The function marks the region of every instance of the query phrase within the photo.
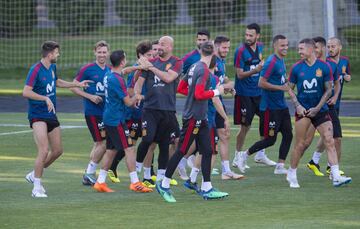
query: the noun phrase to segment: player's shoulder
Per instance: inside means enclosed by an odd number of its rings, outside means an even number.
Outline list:
[[[263,48],[264,47],[264,43],[259,41],[257,43],[256,41],[256,45],[260,48]]]
[[[95,66],[97,64],[94,62],[90,62],[92,63],[88,63],[82,66],[81,69],[83,71],[84,71]]]
[[[340,60],[348,62],[350,62],[349,57],[345,56],[340,56]]]
[[[317,60],[316,60],[319,65],[320,66],[326,68],[331,68],[330,62],[329,64],[328,62],[318,58]]]
[[[30,67],[30,71],[37,70],[35,69],[39,70],[42,66],[42,63],[40,61],[35,63]]]
[[[185,61],[191,57],[200,53],[199,52],[197,49],[195,49],[185,54],[181,59],[184,61]]]
[[[236,50],[239,52],[243,52],[246,48],[246,47],[245,43],[241,43],[237,46]]]
[[[178,61],[182,61],[182,59],[176,56],[172,55],[169,60],[176,61],[177,62]]]
[[[293,64],[292,67],[293,69],[299,67],[303,64],[304,64],[304,60],[299,60]]]

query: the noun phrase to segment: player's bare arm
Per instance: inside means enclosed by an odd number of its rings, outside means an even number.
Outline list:
[[[264,62],[262,61],[253,69],[252,69],[249,71],[243,72],[245,71],[241,68],[236,68],[236,75],[238,79],[244,79],[250,77],[255,74],[260,72],[262,70]]]
[[[61,79],[57,79],[56,81],[56,85],[57,87],[66,88],[78,87],[83,88],[87,88],[89,85],[89,83],[93,83],[93,81],[91,80],[84,80],[80,82],[76,81],[77,82],[72,81],[74,82],[69,82]]]
[[[294,90],[295,86],[295,84],[294,84],[290,82],[289,81],[288,85],[290,89],[289,88],[288,93],[293,104],[297,114],[302,117],[303,116],[305,116],[306,110],[298,101],[296,96],[293,90]]]
[[[283,85],[276,85],[269,83],[267,79],[264,77],[260,77],[258,84],[259,87],[263,89],[275,91],[285,91],[285,92],[290,90],[290,86],[289,88],[288,83],[286,83]]]
[[[26,85],[25,84],[23,91],[23,96],[30,99],[35,100],[41,101],[45,101],[47,105],[48,111],[49,112],[54,112],[55,114],[55,108],[50,98],[46,96],[43,96],[38,94],[33,91],[33,87]]]
[[[330,81],[326,81],[325,84],[325,92],[322,97],[320,101],[316,107],[313,107],[308,110],[306,116],[309,117],[314,117],[320,110],[323,105],[327,102],[330,97],[332,93],[332,82]]]
[[[91,101],[96,104],[98,104],[102,102],[103,100],[100,96],[96,95],[90,94],[84,91],[77,87],[70,88],[70,90],[75,94],[85,98]],[[75,79],[74,78],[74,83],[77,84],[80,82]]]

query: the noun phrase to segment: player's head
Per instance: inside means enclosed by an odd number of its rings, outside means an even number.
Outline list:
[[[260,27],[257,23],[254,23],[247,25],[245,33],[245,43],[250,46],[254,45],[258,40],[260,36]]]
[[[200,48],[201,55],[204,57],[212,56],[214,53],[214,46],[213,42],[209,41],[207,41],[203,43]]]
[[[159,39],[159,45],[158,52],[159,56],[163,58],[168,56],[173,54],[172,53],[174,44],[174,41],[172,37],[170,36],[164,36]]]
[[[159,44],[159,40],[156,40],[152,42],[152,46],[153,58],[155,58],[159,56],[158,51],[160,45]]]
[[[53,41],[46,41],[42,44],[41,49],[41,53],[43,58],[47,58],[51,63],[56,63],[57,59],[60,54],[59,52],[60,46],[57,42]]]
[[[341,51],[342,47],[341,40],[335,37],[333,37],[328,40],[327,49],[328,47],[329,56],[333,58],[339,56],[340,56]]]
[[[274,52],[280,57],[282,58],[286,56],[287,54],[288,47],[289,43],[287,39],[284,35],[279,34],[279,35],[274,36],[273,41],[272,40],[273,44]]]
[[[153,57],[152,42],[147,40],[146,40],[139,42],[137,46],[136,47],[136,52],[137,58],[141,58],[139,57],[143,56],[148,59],[152,59]]]
[[[216,64],[216,55],[213,55],[210,62],[209,67],[209,69],[213,72],[215,70]]]
[[[215,49],[216,52],[219,57],[224,59],[228,55],[230,47],[230,38],[227,37],[223,35],[220,35],[216,37],[214,41]]]
[[[124,51],[122,50],[117,50],[113,52],[112,52],[110,56],[110,61],[113,67],[115,68],[124,67],[126,64],[126,56]]]
[[[317,58],[323,58],[325,56],[326,52],[326,42],[325,38],[324,38],[320,36],[316,37],[313,38],[313,39],[315,43],[315,54]]]
[[[210,34],[208,30],[206,29],[202,29],[197,32],[196,40],[196,44],[198,48],[199,50],[201,45],[201,44],[209,40],[210,38]]]
[[[96,43],[94,47],[94,54],[96,58],[96,62],[98,62],[100,64],[105,64],[109,54],[110,48],[109,44],[106,41],[102,40]]]
[[[314,54],[315,44],[314,40],[309,38],[305,38],[300,41],[298,45],[298,52],[300,55],[301,59],[306,59],[310,57],[310,56]]]

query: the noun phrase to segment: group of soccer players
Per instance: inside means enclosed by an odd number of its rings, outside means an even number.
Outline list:
[[[86,122],[94,143],[90,153],[90,159],[83,176],[82,184],[92,186],[97,192],[114,192],[105,182],[108,176],[112,182],[120,182],[117,172],[118,163],[124,158],[130,177],[130,190],[137,192],[152,192],[154,187],[167,202],[176,202],[169,185],[178,185],[172,177],[176,169],[186,188],[194,191],[205,199],[219,199],[230,195],[213,187],[211,183],[211,177],[216,156],[219,150],[221,161],[221,179],[226,180],[238,180],[245,177],[231,170],[229,158],[230,124],[222,98],[224,94],[234,94],[234,125],[241,125],[236,138],[236,149],[232,165],[244,174],[248,168],[247,158],[255,153],[255,162],[275,167],[274,174],[285,174],[291,188],[299,188],[296,170],[301,157],[312,141],[316,130],[321,134],[316,150],[307,166],[318,176],[325,176],[320,170],[319,161],[322,152],[326,150],[328,157],[327,172],[335,187],[350,183],[351,179],[339,169],[341,150],[341,131],[339,112],[343,83],[351,80],[349,60],[341,55],[341,41],[336,38],[325,39],[321,37],[302,39],[297,46],[300,59],[287,74],[284,60],[288,50],[288,39],[282,35],[275,35],[272,44],[275,52],[263,60],[263,45],[260,41],[260,25],[253,23],[246,27],[245,42],[236,49],[234,60],[236,72],[235,83],[226,76],[225,60],[230,49],[230,38],[219,34],[212,42],[208,30],[201,30],[196,35],[196,48],[181,59],[173,55],[174,41],[171,36],[163,36],[157,42],[142,41],[136,46],[137,63],[130,67],[126,67],[126,53],[122,50],[110,51],[110,45],[104,41],[96,42],[94,49],[95,61],[82,67],[71,82],[58,79],[55,66],[60,47],[56,42],[48,41],[42,45],[42,59],[32,66],[27,77],[23,95],[29,99],[28,117],[38,151],[34,169],[26,175],[26,180],[33,184],[32,197],[48,197],[41,181],[44,169],[50,166],[62,153],[60,126],[56,114],[56,87],[65,87],[84,98],[84,113]],[[260,139],[244,151],[243,146],[255,114],[260,118],[259,127]],[[288,93],[295,108],[295,139],[288,170],[284,165],[293,139],[291,118],[284,94]],[[282,135],[277,162],[270,160],[265,153],[265,149],[275,144],[279,131]],[[181,129],[176,116],[176,93],[186,96]],[[153,169],[154,151],[158,145],[159,150],[156,174]],[[196,182],[200,170],[202,174],[201,187]],[[138,177],[142,168],[144,173],[142,182]],[[192,168],[188,177],[186,168],[187,164]],[[101,168],[96,178],[96,170],[101,161]],[[139,137],[140,142],[135,150]]]

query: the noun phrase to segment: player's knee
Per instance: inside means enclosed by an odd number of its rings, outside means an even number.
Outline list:
[[[265,139],[266,144],[267,146],[265,147],[269,147],[275,144],[277,138],[275,137],[269,137]]]
[[[325,135],[323,138],[324,145],[329,147],[330,146],[334,146],[334,139],[333,137],[329,135]]]

